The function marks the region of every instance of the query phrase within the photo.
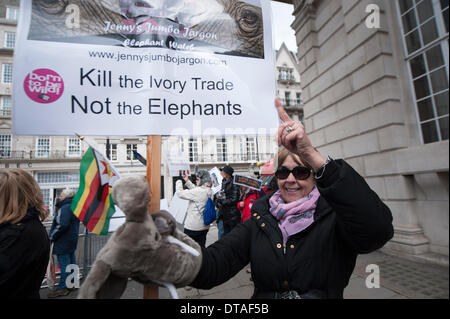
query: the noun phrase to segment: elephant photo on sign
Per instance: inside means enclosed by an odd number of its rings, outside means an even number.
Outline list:
[[[34,40],[128,47],[132,48],[157,47],[181,51],[202,52],[257,58],[264,58],[264,38],[262,9],[258,0],[96,0],[32,0],[32,14],[28,36],[28,40]]]

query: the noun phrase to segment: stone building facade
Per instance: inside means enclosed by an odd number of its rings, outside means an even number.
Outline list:
[[[285,109],[289,114],[293,120],[303,120],[302,94],[302,90],[300,78],[299,64],[295,55],[291,50],[290,52],[284,42],[276,52],[276,68],[277,90],[277,96],[282,103]]]
[[[448,41],[448,1],[426,0],[293,0],[295,19],[291,26],[295,31],[298,48],[298,57],[303,93],[305,127],[313,143],[322,154],[347,160],[366,180],[392,210],[395,230],[394,238],[384,247],[384,251],[410,258],[448,264],[449,244],[449,201],[448,80],[449,74]]]

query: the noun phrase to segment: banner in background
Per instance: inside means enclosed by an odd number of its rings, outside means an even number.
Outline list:
[[[257,179],[242,175],[234,175],[233,183],[237,185],[238,185],[250,188],[252,189],[261,190],[262,184],[262,180]]]
[[[72,135],[76,132],[83,135],[223,135],[273,134],[278,126],[278,118],[273,103],[276,92],[274,74],[275,70],[271,31],[270,4],[269,0],[175,0],[171,1],[151,0],[140,1],[122,0],[82,1],[81,0],[47,1],[21,1],[20,17],[14,57],[14,109],[13,128],[16,135]]]

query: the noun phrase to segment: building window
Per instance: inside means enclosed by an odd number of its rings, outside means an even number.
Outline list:
[[[67,143],[67,155],[70,157],[80,157],[81,155],[81,144],[79,139],[77,138],[68,138]]]
[[[256,138],[254,137],[243,137],[242,136],[240,145],[241,155],[241,160],[244,161],[253,161],[257,160],[256,143]]]
[[[0,100],[0,116],[11,116],[11,108],[12,104],[11,100],[11,96],[2,96]]]
[[[218,162],[226,162],[227,160],[227,142],[225,137],[221,137],[223,138],[216,138],[217,159]]]
[[[12,64],[2,64],[2,83],[7,83],[5,84],[12,83]]]
[[[285,93],[285,106],[289,107],[291,105],[290,101],[291,103],[290,98],[290,93],[291,92],[287,91]]]
[[[136,151],[137,151],[137,144],[128,144],[126,145],[127,149],[127,160],[133,160],[134,158],[133,150]]]
[[[296,103],[297,105],[301,105],[301,92],[296,92]]]
[[[50,189],[41,189],[41,190],[43,197],[43,201],[45,207],[46,205],[47,209],[50,207]]]
[[[5,36],[4,47],[7,48],[14,48],[15,44],[16,34],[11,32],[5,32]]]
[[[182,153],[183,154],[185,150],[185,146],[184,143],[185,142],[183,137],[179,137],[179,149],[180,153]]]
[[[117,144],[110,144],[110,154],[109,159],[113,161],[117,161],[118,157],[117,156]]]
[[[50,151],[50,138],[48,137],[40,137],[37,139],[36,146],[36,157],[41,158],[45,158],[49,157]]]
[[[449,64],[448,57],[449,46],[448,41],[448,1],[442,0],[424,0],[420,1],[404,0],[398,0],[398,10],[405,48],[405,55],[408,67],[416,105],[417,116],[423,143],[430,143],[448,139],[449,125],[449,117],[448,68]]]
[[[0,134],[0,158],[7,158],[11,157],[11,135],[9,134]]]
[[[257,155],[256,138],[254,137],[247,137],[246,140],[247,152],[247,156],[249,161],[254,161],[257,159]]]
[[[77,171],[70,172],[37,172],[36,175],[36,179],[39,184],[60,184],[79,183],[79,172]]]
[[[293,81],[295,80],[293,74],[293,69],[287,68],[280,68],[279,71],[279,75],[278,79],[284,81],[288,81],[292,80]]]
[[[18,20],[19,14],[19,7],[7,7],[6,10],[6,19],[11,20]]]
[[[189,161],[192,162],[198,162],[199,160],[199,155],[198,157],[199,151],[198,146],[198,142],[197,138],[189,138]]]

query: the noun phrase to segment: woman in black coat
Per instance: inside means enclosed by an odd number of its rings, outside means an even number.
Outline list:
[[[43,198],[39,186],[30,174],[20,169],[0,169],[0,298],[23,299],[40,298],[39,291],[42,282],[45,275],[49,258],[50,242],[42,222],[46,217],[47,213],[43,206]]]
[[[282,122],[278,130],[278,144],[283,146],[278,155],[278,167],[276,173],[280,190],[255,202],[253,206],[250,219],[238,225],[225,237],[202,251],[203,256],[201,269],[191,286],[203,289],[209,289],[226,281],[236,274],[250,262],[252,278],[255,286],[253,298],[343,298],[343,292],[354,269],[357,254],[368,253],[382,247],[393,235],[392,216],[389,209],[369,187],[362,177],[343,160],[325,159],[311,144],[302,124],[291,120],[277,99],[276,106]]]

